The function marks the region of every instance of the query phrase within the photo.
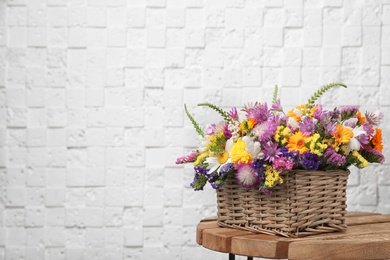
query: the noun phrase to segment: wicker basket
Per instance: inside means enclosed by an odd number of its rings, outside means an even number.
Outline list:
[[[345,231],[347,226],[345,218],[346,212],[346,189],[349,170],[323,171],[315,171],[291,170],[281,175],[285,183],[274,188],[271,195],[264,194],[257,190],[248,191],[238,184],[234,176],[229,176],[227,180],[221,188],[217,190],[218,216],[218,224],[221,226],[252,231],[257,233],[274,234],[290,237],[296,237],[338,231]]]

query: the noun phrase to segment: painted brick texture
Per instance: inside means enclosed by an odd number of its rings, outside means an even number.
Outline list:
[[[330,91],[320,100],[324,106],[359,105],[362,110],[381,110],[386,114],[382,125],[386,157],[390,159],[390,0],[334,0],[330,1],[304,0],[113,0],[2,0],[0,4],[0,259],[211,259],[227,259],[226,255],[210,251],[198,246],[195,240],[196,226],[200,219],[216,214],[215,193],[209,186],[204,192],[194,192],[189,186],[193,176],[191,167],[174,165],[175,159],[196,147],[196,133],[183,111],[184,102],[201,123],[219,120],[218,116],[195,106],[207,100],[226,108],[254,101],[271,101],[275,83],[280,86],[282,103],[286,109],[305,101],[316,89],[330,82],[342,81],[348,85],[348,89]],[[352,169],[348,190],[348,209],[390,213],[390,167],[387,162],[382,166],[371,166],[363,170]]]

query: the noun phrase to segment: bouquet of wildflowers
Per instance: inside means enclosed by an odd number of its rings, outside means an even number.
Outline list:
[[[266,103],[254,103],[246,104],[242,110],[246,116],[241,120],[235,107],[227,112],[210,103],[204,103],[197,105],[209,107],[219,113],[224,118],[221,122],[201,128],[190,114],[185,105],[185,111],[200,137],[199,148],[188,155],[177,159],[176,164],[193,163],[195,172],[194,180],[190,185],[196,190],[202,190],[208,181],[214,189],[218,189],[224,182],[229,174],[233,174],[239,183],[248,190],[257,189],[271,194],[272,188],[283,183],[282,172],[294,169],[300,169],[313,171],[322,170],[346,169],[353,164],[359,168],[365,168],[370,163],[384,163],[382,139],[382,131],[378,126],[384,115],[380,112],[362,114],[357,107],[353,106],[338,108],[328,111],[315,102],[323,93],[332,88],[338,86],[347,87],[342,83],[332,83],[325,86],[313,94],[306,104],[300,105],[285,113],[277,96],[278,89],[276,85],[271,106]]]

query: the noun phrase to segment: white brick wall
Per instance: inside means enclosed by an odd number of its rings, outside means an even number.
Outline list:
[[[196,143],[196,133],[184,115],[183,106],[185,102],[202,124],[219,117],[194,106],[198,103],[208,101],[224,107],[239,106],[251,101],[270,101],[274,85],[281,86],[282,103],[288,108],[306,100],[313,91],[325,84],[343,80],[350,88],[330,91],[321,101],[326,105],[360,105],[362,109],[381,109],[385,114],[383,125],[386,157],[390,159],[390,0],[335,0],[331,1],[303,0],[112,0],[0,0],[0,259],[227,259],[226,255],[209,251],[198,246],[195,241],[195,228],[200,219],[213,215],[216,211],[214,193],[209,187],[203,192],[193,192],[188,186],[192,178],[192,168],[174,166],[175,158],[190,150]],[[352,168],[348,191],[348,210],[363,210],[390,213],[390,166],[386,165],[358,171]]]

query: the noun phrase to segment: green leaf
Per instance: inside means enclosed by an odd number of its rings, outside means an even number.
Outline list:
[[[323,87],[314,93],[308,100],[306,106],[307,111],[309,111],[313,106],[316,100],[324,94],[324,93],[332,88],[339,86],[346,88],[348,87],[343,83],[339,82],[333,82],[335,83],[331,83]]]
[[[274,91],[273,94],[273,99],[272,103],[275,104],[277,100],[278,92],[278,85],[275,85]]]
[[[204,136],[204,134],[200,126],[199,125],[191,115],[188,110],[186,106],[186,104],[184,104],[184,106],[185,112],[188,118],[189,118],[198,134],[202,136],[203,138]]]
[[[231,119],[227,113],[220,108],[215,105],[214,105],[210,103],[201,103],[197,105],[200,106],[206,106],[214,110],[220,114],[224,119],[225,121],[230,122],[231,122]]]

